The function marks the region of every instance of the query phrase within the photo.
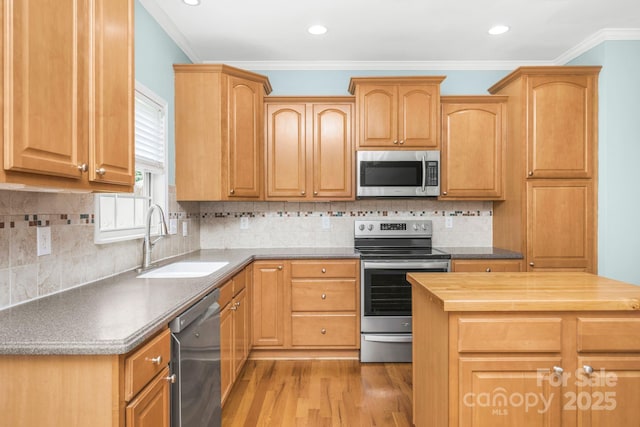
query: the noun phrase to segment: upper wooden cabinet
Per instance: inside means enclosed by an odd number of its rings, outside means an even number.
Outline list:
[[[503,199],[504,177],[504,152],[506,148],[506,96],[446,96],[441,98],[442,106],[441,186],[441,199],[495,200]]]
[[[523,110],[521,119],[526,125],[525,139],[526,149],[526,176],[536,178],[593,178],[596,158],[597,125],[597,81],[600,67],[522,67],[488,90],[492,93],[500,93],[515,80],[519,80],[525,93],[521,101]]]
[[[272,90],[267,77],[224,65],[208,64],[191,64],[186,65],[174,65],[175,78],[176,180],[177,199],[199,201],[261,199],[264,193],[262,181],[263,161],[263,97]]]
[[[361,149],[374,149],[405,148],[410,149],[423,148],[438,149],[440,134],[440,83],[446,78],[440,75],[424,77],[387,77],[351,78],[349,92],[356,95],[357,147]]]
[[[266,179],[267,185],[266,200],[293,200],[342,199],[353,200],[353,174],[352,113],[354,105],[353,97],[302,98],[288,97],[273,97],[266,100]]]
[[[3,46],[3,84],[4,131],[1,137],[4,150],[0,150],[4,166],[0,173],[0,182],[33,186],[113,191],[132,191],[134,171],[134,145],[133,2],[129,0],[101,0],[54,2],[41,0],[36,6],[29,2],[16,2],[5,0],[2,4],[4,33]]]

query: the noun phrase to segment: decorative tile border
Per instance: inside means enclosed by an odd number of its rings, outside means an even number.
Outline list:
[[[0,216],[0,229],[9,228],[13,229],[57,225],[93,225],[95,222],[95,215],[91,213],[85,213],[81,214],[32,214],[10,215]],[[173,212],[168,215],[168,218],[185,219],[199,219],[200,213]]]
[[[266,218],[271,217],[290,218],[313,217],[322,217],[326,216],[333,217],[429,217],[448,216],[455,217],[462,216],[469,217],[492,216],[494,211],[468,210],[464,211],[460,210],[450,211],[442,210],[426,211],[428,210],[419,211],[379,210],[359,210],[357,211],[283,211],[261,212],[209,212],[201,213],[199,217],[203,219],[216,218],[234,218],[245,217],[254,218],[259,217]]]

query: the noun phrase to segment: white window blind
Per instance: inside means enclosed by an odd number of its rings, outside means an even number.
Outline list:
[[[165,148],[166,116],[165,107],[158,102],[152,99],[138,90],[136,90],[135,103],[135,142],[136,164],[139,169],[141,167],[147,170],[155,172],[163,172],[165,164]]]

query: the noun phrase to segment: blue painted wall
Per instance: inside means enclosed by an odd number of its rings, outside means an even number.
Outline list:
[[[570,65],[603,65],[599,81],[599,127],[598,238],[599,274],[640,285],[640,222],[637,217],[640,212],[640,162],[640,79],[638,72],[640,65],[640,41],[606,41],[570,62]]]
[[[144,7],[136,0],[135,5],[135,79],[168,102],[168,180],[170,185],[175,185],[174,98],[174,78],[172,64],[177,63],[191,63],[191,61],[150,15]]]

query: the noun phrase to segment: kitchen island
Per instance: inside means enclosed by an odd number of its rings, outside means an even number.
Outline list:
[[[407,274],[413,293],[413,362],[414,424],[419,427],[472,426],[637,426],[640,414],[640,287],[586,273],[533,273],[492,273]]]

